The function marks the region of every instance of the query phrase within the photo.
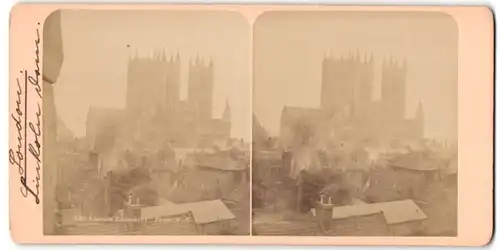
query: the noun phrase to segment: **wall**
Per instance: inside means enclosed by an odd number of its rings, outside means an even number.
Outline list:
[[[371,215],[350,218],[341,220],[333,220],[330,225],[329,235],[334,236],[390,236],[391,234],[390,228],[388,227],[382,214],[383,213]]]
[[[228,235],[232,234],[237,226],[237,224],[236,220],[232,219],[233,220],[228,220],[210,223],[199,225],[199,227],[204,235]]]

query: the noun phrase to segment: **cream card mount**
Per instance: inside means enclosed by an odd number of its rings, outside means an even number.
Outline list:
[[[474,7],[223,5],[167,5],[17,4],[10,13],[10,135],[9,139],[10,189],[10,227],[14,241],[20,243],[115,243],[337,245],[441,245],[474,246],[487,244],[491,238],[493,225],[493,16],[487,7]]]

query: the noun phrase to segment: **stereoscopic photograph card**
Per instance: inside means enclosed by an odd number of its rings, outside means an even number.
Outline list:
[[[10,82],[9,117],[10,227],[13,240],[18,243],[117,243],[331,245],[486,245],[493,235],[493,15],[487,7],[334,6],[184,5],[110,5],[18,4],[10,12]]]

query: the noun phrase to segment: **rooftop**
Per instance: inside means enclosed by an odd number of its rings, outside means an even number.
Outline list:
[[[391,166],[405,169],[409,170],[420,171],[435,171],[439,170],[442,166],[442,161],[437,155],[433,153],[421,152],[411,152],[409,153],[396,155],[394,158],[388,160]]]
[[[345,219],[361,216],[374,215],[372,214],[382,213],[384,217],[387,224],[394,224],[412,221],[422,220],[427,218],[427,217],[420,208],[416,205],[414,201],[410,199],[405,200],[395,201],[388,202],[367,204],[360,204],[337,207],[333,208],[332,219],[336,220]]]
[[[197,224],[204,224],[226,220],[234,219],[236,217],[232,213],[224,204],[220,199],[216,200],[204,201],[198,202],[177,204],[170,202],[164,200],[163,205],[150,207],[146,207],[141,209],[141,216],[144,218],[160,218],[167,217],[176,216],[190,212],[193,214],[194,220]]]

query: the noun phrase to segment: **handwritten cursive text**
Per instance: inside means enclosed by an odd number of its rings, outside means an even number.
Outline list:
[[[35,64],[34,69],[29,71],[25,70],[21,71],[22,77],[24,81],[21,81],[19,76],[16,80],[17,84],[15,106],[15,110],[11,113],[11,117],[15,125],[17,132],[17,139],[15,147],[9,150],[9,160],[10,164],[16,167],[20,178],[21,186],[20,191],[23,196],[27,197],[31,195],[34,199],[36,204],[40,203],[39,194],[40,196],[41,163],[42,147],[41,140],[42,134],[41,123],[42,111],[40,103],[42,98],[42,89],[39,83],[40,75],[40,59],[39,55],[40,51],[39,47],[40,41],[39,29],[37,27],[36,32],[36,39],[34,40],[35,50],[34,60]],[[33,122],[28,113],[28,102],[29,86],[36,93],[36,97],[29,99],[35,101],[36,111]],[[29,170],[28,159],[33,159],[35,163],[34,171]]]

